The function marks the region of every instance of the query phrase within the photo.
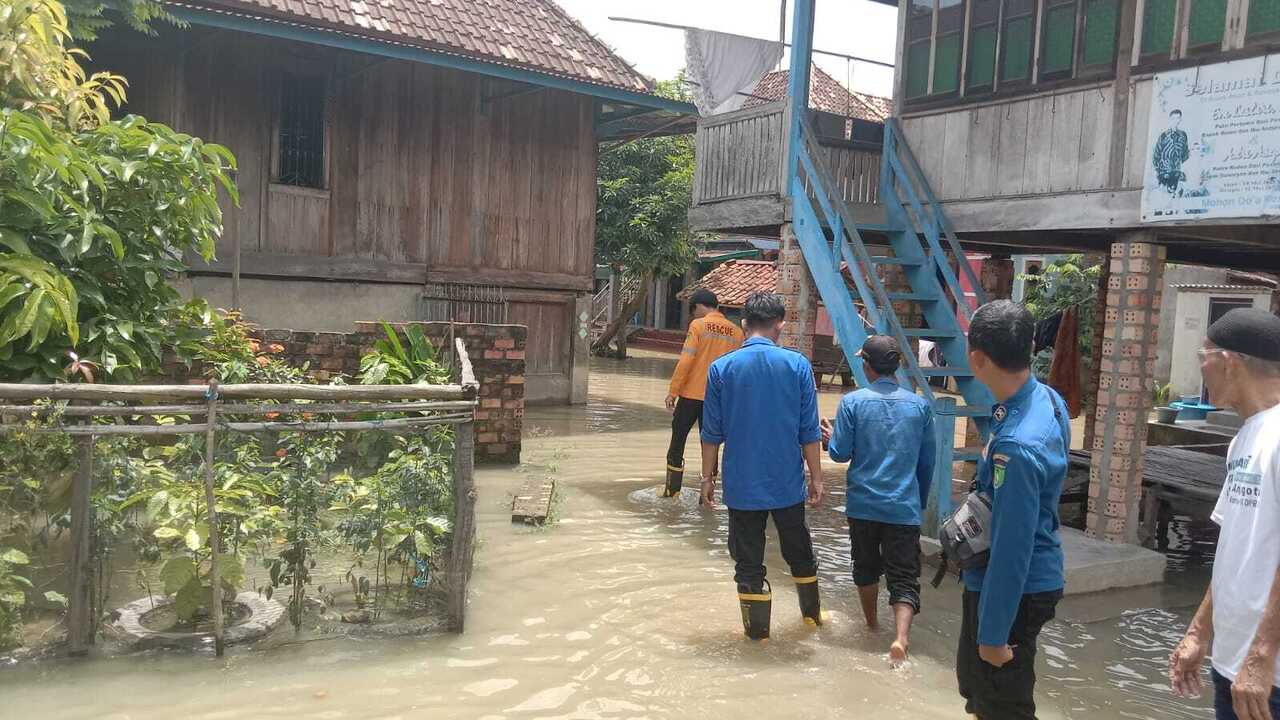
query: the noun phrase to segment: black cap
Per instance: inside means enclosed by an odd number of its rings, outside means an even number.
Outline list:
[[[709,290],[703,288],[697,290],[691,295],[690,300],[691,304],[697,305],[701,305],[712,308],[718,308],[719,304],[717,296]]]
[[[896,370],[901,362],[901,353],[898,343],[893,337],[885,335],[872,335],[865,341],[859,354],[863,358],[878,372],[891,369]]]
[[[1207,337],[1213,344],[1222,349],[1270,361],[1280,361],[1280,318],[1268,311],[1256,308],[1237,308],[1228,312],[1208,328]]]

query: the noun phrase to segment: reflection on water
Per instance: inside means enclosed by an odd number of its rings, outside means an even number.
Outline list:
[[[481,718],[783,717],[792,718],[959,718],[963,708],[954,688],[953,660],[960,590],[950,581],[937,591],[927,586],[913,639],[913,662],[900,671],[887,668],[888,630],[870,634],[860,620],[849,569],[841,467],[828,467],[829,500],[810,514],[829,622],[817,632],[805,627],[774,541],[767,560],[774,589],[773,638],[762,644],[742,640],[726,540],[727,512],[700,510],[692,482],[678,499],[658,498],[670,418],[660,406],[672,361],[648,357],[625,362],[599,361],[592,376],[591,404],[578,408],[530,408],[526,414],[526,463],[518,469],[482,469],[478,472],[480,541],[466,633],[460,636],[366,640],[347,638],[313,641],[305,634],[269,648],[235,648],[224,661],[157,650],[120,661],[59,662],[0,670],[0,717],[85,718]],[[1172,699],[1164,684],[1164,664],[1204,589],[1212,546],[1199,529],[1175,518],[1171,532],[1172,581],[1163,586],[1066,600],[1043,634],[1040,693],[1042,718],[1210,718],[1205,700],[1193,705]],[[553,470],[563,497],[560,524],[545,530],[510,525],[510,498],[525,478],[549,472]],[[823,393],[823,412],[832,414],[839,395]],[[696,442],[691,441],[686,460],[697,468]]]

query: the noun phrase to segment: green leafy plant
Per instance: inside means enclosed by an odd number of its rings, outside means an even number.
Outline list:
[[[402,342],[398,332],[389,324],[384,322],[383,327],[386,337],[376,342],[372,351],[362,357],[360,383],[366,385],[389,384],[414,384],[421,383],[442,384],[448,382],[449,370],[438,362],[436,349],[426,338],[421,328],[410,324],[405,331],[406,342]]]
[[[97,367],[106,378],[128,381],[159,366],[165,345],[176,334],[175,318],[182,299],[167,278],[186,269],[182,256],[189,252],[210,260],[222,228],[219,187],[238,203],[231,176],[236,164],[229,150],[132,115],[111,121],[110,108],[124,103],[124,78],[101,73],[86,77],[79,63],[84,54],[68,47],[69,31],[61,6],[51,0],[14,0],[0,15],[0,218],[0,380],[56,381],[84,368]]]
[[[1153,389],[1153,407],[1167,407],[1172,398],[1173,390],[1171,383],[1162,385],[1157,384]]]
[[[1025,284],[1024,304],[1037,320],[1042,320],[1074,308],[1077,314],[1077,340],[1083,362],[1087,365],[1091,358],[1094,321],[1097,303],[1098,284],[1102,269],[1101,265],[1085,266],[1084,255],[1076,254],[1044,265],[1041,275],[1020,275]],[[1035,358],[1034,367],[1037,377],[1046,379],[1052,359],[1052,351]]]
[[[21,573],[21,569],[29,565],[30,561],[26,554],[16,549],[0,547],[0,650],[6,650],[21,644],[22,617],[21,612],[27,601],[27,594],[33,587],[31,581]],[[67,599],[58,593],[50,591],[44,594],[45,599],[52,603],[65,605]]]

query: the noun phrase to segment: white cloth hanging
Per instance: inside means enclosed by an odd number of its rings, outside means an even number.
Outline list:
[[[777,65],[782,57],[784,49],[782,43],[704,30],[686,30],[686,67],[690,80],[697,84],[692,87],[695,104],[702,116],[724,113],[741,108],[746,98],[742,93],[748,93],[753,90],[766,73]]]

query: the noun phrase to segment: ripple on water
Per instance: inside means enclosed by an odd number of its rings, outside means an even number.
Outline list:
[[[463,687],[463,691],[478,697],[488,697],[513,688],[519,684],[516,679],[504,678],[495,678],[469,684]]]

